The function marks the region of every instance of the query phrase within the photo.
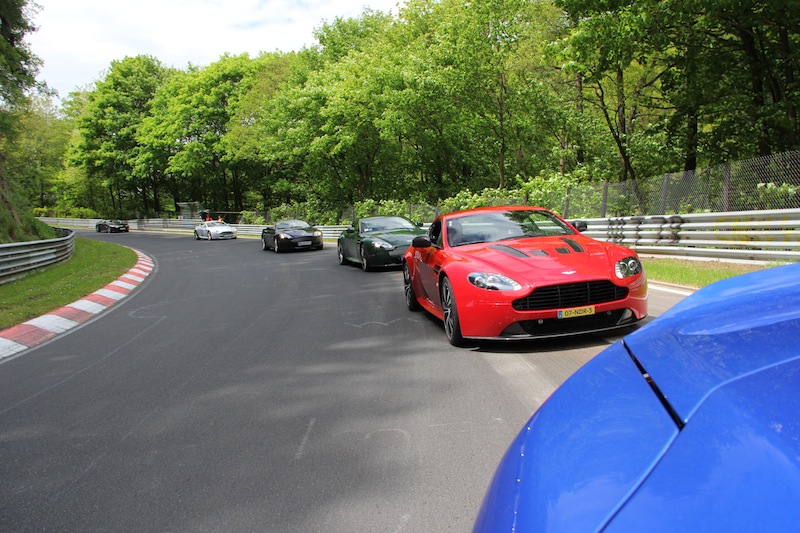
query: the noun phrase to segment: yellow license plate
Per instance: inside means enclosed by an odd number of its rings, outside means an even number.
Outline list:
[[[575,308],[570,309],[558,310],[558,319],[568,318],[572,318],[592,315],[595,314],[595,306],[589,306],[585,307]]]

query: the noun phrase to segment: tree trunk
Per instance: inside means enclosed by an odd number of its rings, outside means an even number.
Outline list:
[[[785,87],[790,91],[795,85],[795,71],[793,63],[789,38],[789,33],[786,27],[782,26],[779,30],[779,38],[781,57],[784,64]],[[787,139],[789,146],[797,146],[798,142],[797,135],[798,130],[797,113],[797,108],[793,100],[788,104],[787,113],[791,126]],[[784,20],[789,20],[787,14]]]
[[[618,142],[620,165],[620,181],[623,182],[627,181],[631,174],[629,159],[626,152],[627,134],[627,124],[624,81],[624,73],[622,67],[617,67],[616,76],[617,120]]]
[[[759,117],[764,107],[764,89],[763,85],[764,71],[764,67],[759,56],[752,27],[739,28],[738,34],[748,61],[749,70],[751,85],[751,99],[752,107],[750,117],[758,142],[758,152],[760,156],[766,156],[771,154],[771,148],[764,126],[759,119]]]
[[[686,117],[686,130],[684,171],[688,171],[695,170],[697,166],[697,150],[698,128],[697,108],[691,107],[687,110]]]
[[[578,72],[575,79],[576,103],[576,109],[582,117],[584,109],[583,86],[583,76]],[[576,162],[581,165],[585,160],[584,141],[582,131],[579,131],[577,141],[578,145],[576,151]]]

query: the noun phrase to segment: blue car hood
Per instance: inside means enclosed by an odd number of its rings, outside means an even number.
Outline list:
[[[625,343],[664,394],[681,419],[687,422],[706,396],[724,384],[748,374],[800,356],[800,264],[773,268],[715,283],[695,293],[646,326],[626,337]]]
[[[796,504],[800,496],[800,361],[795,359],[748,374],[712,391],[692,414],[691,419],[643,482],[609,522],[606,531],[796,531],[800,522],[800,507]]]
[[[695,293],[667,313],[597,355],[573,375],[541,407],[517,437],[500,463],[476,521],[475,531],[703,530],[787,530],[800,522],[800,436],[800,264],[771,269],[717,283]],[[658,392],[645,380],[643,373],[649,374]]]
[[[643,474],[648,471],[678,433],[677,428],[633,362],[622,343],[616,343],[591,360],[562,385],[535,414],[513,442],[499,466],[485,498],[475,526],[475,532],[546,531],[591,531],[604,522],[637,486]]]

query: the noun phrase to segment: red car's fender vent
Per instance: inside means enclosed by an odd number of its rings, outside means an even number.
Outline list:
[[[575,252],[579,252],[579,253],[584,251],[580,244],[576,241],[572,239],[568,238],[563,238],[562,241],[569,245],[571,249]]]
[[[533,291],[526,297],[515,300],[512,304],[514,309],[521,311],[560,309],[598,304],[625,299],[629,292],[627,288],[617,286],[607,280],[594,281],[539,287]]]

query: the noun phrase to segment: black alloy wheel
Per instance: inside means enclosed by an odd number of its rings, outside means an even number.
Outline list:
[[[362,270],[368,272],[372,271],[372,267],[370,265],[366,256],[363,244],[359,247],[360,261]]]
[[[464,342],[460,327],[456,304],[455,296],[449,279],[446,276],[441,283],[441,296],[444,319],[443,318],[445,333],[451,345],[456,346],[462,346]]]
[[[404,290],[406,305],[410,311],[418,311],[421,307],[418,301],[414,290],[409,266],[406,261],[403,264],[403,270]]]
[[[346,265],[350,262],[345,258],[343,249],[342,244],[341,242],[337,242],[337,255],[338,263],[341,265]]]

